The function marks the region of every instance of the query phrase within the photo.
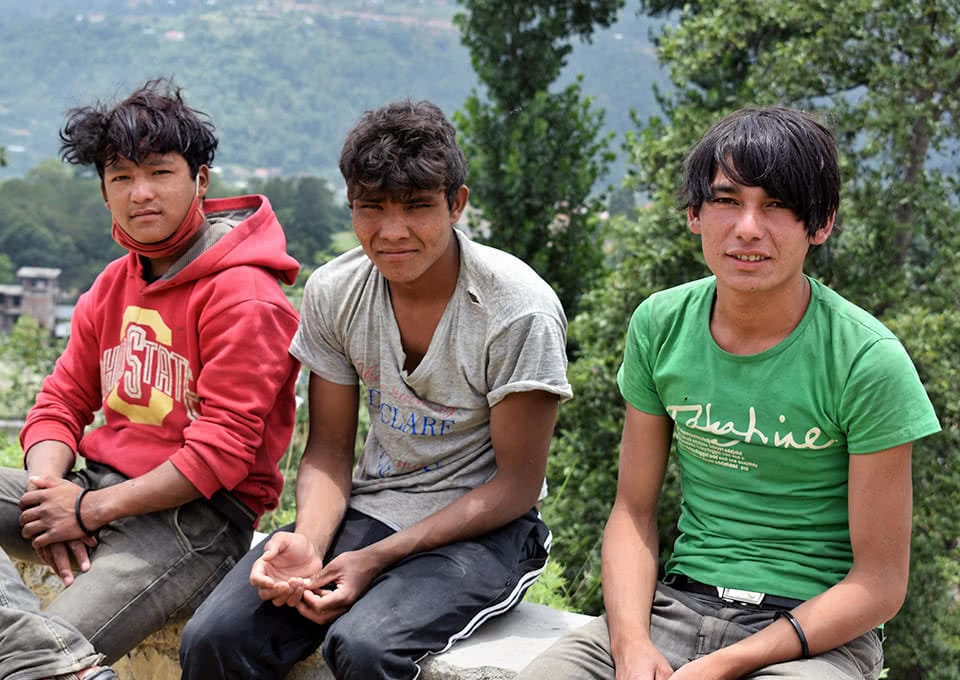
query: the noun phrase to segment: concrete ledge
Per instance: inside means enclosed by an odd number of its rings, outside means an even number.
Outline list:
[[[522,602],[515,609],[486,623],[471,637],[457,643],[446,653],[429,657],[422,662],[420,680],[506,680],[514,677],[517,672],[561,636],[587,622],[592,617],[557,610],[537,604]],[[180,677],[178,654],[180,637],[185,621],[172,623],[150,636],[113,666],[122,680],[175,680]],[[46,567],[27,563],[18,563],[23,578],[45,604],[63,588],[58,578]],[[288,676],[288,680],[334,680],[318,652],[296,666]]]

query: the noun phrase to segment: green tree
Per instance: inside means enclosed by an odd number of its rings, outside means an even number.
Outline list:
[[[522,3],[505,3],[488,0],[458,0],[466,10],[455,17],[476,72],[490,99],[482,99],[475,90],[467,99],[462,111],[455,116],[471,167],[470,180],[472,204],[479,209],[469,219],[478,237],[525,260],[553,286],[568,313],[572,315],[582,291],[588,287],[603,263],[597,216],[601,200],[590,193],[614,157],[608,150],[610,137],[601,135],[604,113],[593,109],[591,99],[583,96],[580,78],[557,93],[549,90],[568,60],[573,35],[588,41],[596,27],[609,27],[623,4],[623,0],[538,0]]]
[[[52,338],[49,331],[39,326],[36,320],[25,315],[19,318],[10,333],[0,336],[0,381],[2,385],[0,392],[0,415],[7,418],[23,418],[33,404],[42,381],[52,370],[55,362],[64,347],[64,342]]]
[[[836,133],[845,181],[839,223],[843,230],[810,257],[809,268],[842,294],[889,322],[913,356],[946,431],[915,445],[915,524],[910,590],[903,612],[888,626],[887,660],[891,678],[957,678],[960,665],[960,606],[954,596],[960,586],[960,421],[957,417],[960,387],[954,368],[960,320],[960,279],[955,254],[960,248],[960,210],[955,155],[960,142],[960,101],[955,95],[960,64],[960,7],[952,0],[813,0],[803,3],[718,1],[710,3],[643,2],[648,11],[677,12],[678,22],[665,28],[658,41],[658,57],[669,68],[674,89],[657,95],[663,112],[631,136],[627,144],[634,169],[631,188],[651,201],[634,219],[615,220],[611,271],[585,298],[570,333],[582,352],[570,368],[578,408],[561,410],[560,439],[549,469],[554,491],[544,510],[557,535],[555,552],[564,564],[576,604],[592,612],[599,607],[597,540],[613,499],[622,402],[614,382],[630,312],[651,292],[707,273],[675,199],[685,153],[715,119],[741,106],[779,103],[818,111]],[[661,543],[666,553],[672,543],[679,489],[671,470],[662,500]]]

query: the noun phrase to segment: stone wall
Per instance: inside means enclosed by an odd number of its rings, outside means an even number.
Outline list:
[[[507,680],[560,636],[586,622],[591,617],[556,610],[540,605],[522,602],[517,608],[488,622],[469,638],[457,643],[447,652],[424,660],[420,680]],[[177,680],[180,676],[177,658],[180,638],[184,622],[175,622],[152,635],[114,665],[122,680]],[[46,567],[34,564],[18,563],[24,580],[44,602],[49,602],[62,587],[58,578]],[[296,666],[288,676],[288,680],[334,680],[325,666],[318,652]]]

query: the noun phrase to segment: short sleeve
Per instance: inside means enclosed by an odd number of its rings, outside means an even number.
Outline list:
[[[623,361],[617,375],[617,383],[623,397],[633,407],[645,413],[663,416],[666,412],[655,385],[650,347],[649,326],[649,303],[643,303],[635,310],[628,328]]]
[[[928,396],[909,356],[899,341],[894,338],[884,338],[872,344],[853,364],[843,390],[840,404],[841,426],[847,433],[847,446],[851,454],[872,453],[913,441],[939,431],[940,425]]]
[[[545,313],[533,313],[521,317],[509,324],[491,340],[487,351],[488,404],[491,408],[508,395],[515,392],[540,390],[555,394],[565,401],[572,397],[572,389],[567,380],[566,340],[564,327],[558,319]]]
[[[324,270],[320,268],[312,274],[305,287],[298,329],[290,345],[290,353],[312,372],[324,379],[339,384],[349,385],[358,383],[358,376],[347,355],[343,338],[336,323],[341,315],[337,313],[335,298],[322,279]]]

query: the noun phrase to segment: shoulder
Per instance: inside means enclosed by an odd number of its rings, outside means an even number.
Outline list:
[[[504,251],[472,241],[464,233],[456,230],[461,248],[461,264],[466,292],[474,303],[483,305],[507,322],[512,318],[534,314],[544,314],[555,318],[565,326],[566,318],[558,297],[548,283],[541,278],[531,267],[518,258]]]
[[[891,340],[899,342],[895,335],[880,321],[870,313],[845,298],[821,282],[811,278],[811,304],[815,306],[815,311],[823,323],[829,324],[832,334],[842,333],[845,337],[858,337],[860,342],[871,343],[880,340]]]
[[[713,275],[653,293],[641,302],[633,313],[630,324],[632,330],[637,330],[643,324],[648,324],[663,330],[685,323],[690,320],[703,318],[700,313],[705,305],[711,305],[716,291],[716,280]]]
[[[348,295],[354,290],[363,286],[376,273],[374,265],[359,246],[340,255],[317,268],[309,277],[306,284],[306,290],[308,294],[318,294],[336,292],[338,296]]]

